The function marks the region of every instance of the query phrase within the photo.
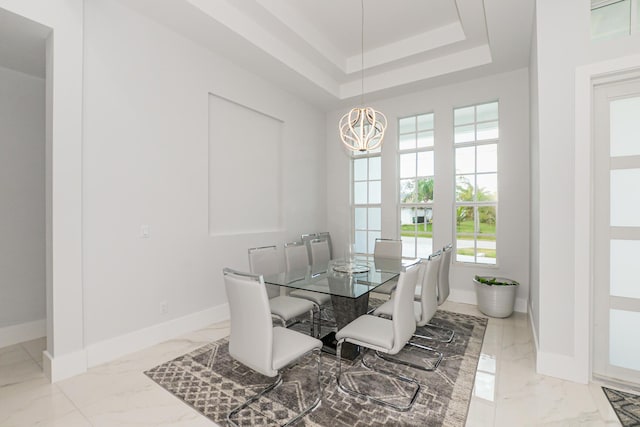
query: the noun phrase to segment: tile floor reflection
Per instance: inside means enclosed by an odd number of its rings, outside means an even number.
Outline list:
[[[213,426],[212,422],[158,386],[143,374],[145,370],[225,336],[229,333],[229,322],[222,322],[209,327],[157,345],[90,369],[87,373],[50,385],[42,374],[42,352],[45,347],[45,339],[40,339],[0,349],[0,426],[60,426],[69,427],[100,426]],[[598,384],[582,385],[536,374],[532,335],[526,314],[516,313],[508,319],[489,319],[477,372],[466,427],[507,426],[615,426],[620,425]],[[474,305],[446,302],[443,309],[483,317]]]

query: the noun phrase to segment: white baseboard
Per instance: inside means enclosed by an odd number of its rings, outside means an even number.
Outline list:
[[[114,338],[91,344],[86,347],[87,359],[87,367],[93,367],[133,352],[141,350],[159,343],[207,326],[230,318],[228,303],[221,305],[159,324],[123,335]]]
[[[477,305],[477,297],[475,291],[468,291],[464,290],[450,289],[450,294],[448,298],[449,301],[463,303],[468,304]],[[526,298],[518,298],[517,296],[514,309],[517,312],[528,313],[528,303]]]
[[[539,341],[536,330],[533,323],[532,310],[529,306],[529,313],[530,327],[534,342],[534,355],[536,366],[536,372],[539,374],[558,378],[583,384],[589,383],[589,379],[582,365],[581,361],[572,356],[558,354],[545,352],[540,350]]]
[[[548,353],[538,350],[536,354],[536,369],[537,373],[583,384],[588,384],[589,379],[585,373],[584,369],[581,368],[582,364],[577,361],[575,357],[552,353]]]
[[[48,351],[43,351],[43,370],[47,378],[53,383],[87,372],[87,354],[85,350],[81,350],[74,352],[52,357]]]
[[[0,328],[0,348],[40,338],[46,336],[46,318],[38,320]]]

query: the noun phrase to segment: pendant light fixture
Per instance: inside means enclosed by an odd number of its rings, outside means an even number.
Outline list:
[[[339,126],[340,137],[345,146],[350,150],[357,152],[365,152],[375,150],[381,146],[387,125],[386,117],[380,112],[370,107],[364,107],[364,0],[361,0],[361,49],[362,53],[361,58],[361,92],[360,107],[356,107],[352,109],[340,119]]]

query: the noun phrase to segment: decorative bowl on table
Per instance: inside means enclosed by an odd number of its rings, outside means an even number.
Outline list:
[[[369,271],[370,267],[363,264],[359,264],[352,262],[342,261],[333,263],[333,270],[339,273],[354,274],[365,273]]]

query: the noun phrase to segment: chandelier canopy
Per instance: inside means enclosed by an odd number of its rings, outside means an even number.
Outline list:
[[[339,124],[339,130],[341,139],[344,145],[349,149],[355,152],[365,152],[375,150],[381,146],[387,125],[386,117],[380,112],[370,107],[365,107],[363,102],[364,98],[364,0],[361,0],[361,47],[362,51],[361,60],[361,107],[355,107],[341,118]]]

